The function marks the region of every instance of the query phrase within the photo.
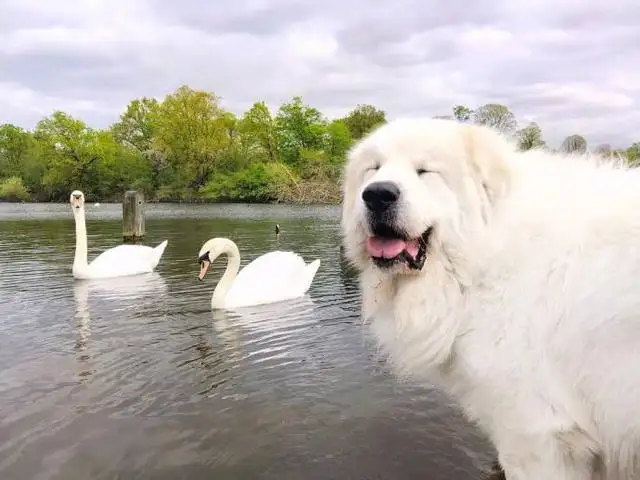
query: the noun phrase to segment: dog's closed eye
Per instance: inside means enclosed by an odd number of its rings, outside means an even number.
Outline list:
[[[434,173],[435,172],[425,169],[421,168],[417,168],[419,169],[416,169],[416,173],[420,176],[424,174]]]

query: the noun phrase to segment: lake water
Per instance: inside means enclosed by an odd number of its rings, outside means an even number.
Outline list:
[[[378,354],[366,325],[359,319],[358,286],[341,257],[338,208],[248,205],[147,205],[147,245],[154,245],[167,238],[169,243],[156,274],[107,282],[75,282],[71,275],[75,236],[69,205],[37,204],[0,204],[0,476],[1,480],[178,479],[339,479],[478,479],[494,457],[480,436],[435,392],[398,382]],[[204,241],[215,236],[229,236],[240,246],[243,264],[272,249],[295,250],[308,261],[320,257],[322,263],[307,298],[236,313],[211,312],[210,297],[225,262],[219,259],[203,283],[198,281],[197,253]],[[99,207],[87,205],[89,259],[121,242],[121,205],[105,204]],[[276,239],[273,229],[277,222],[283,230]]]

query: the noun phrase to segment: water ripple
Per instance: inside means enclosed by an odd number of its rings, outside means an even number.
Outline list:
[[[0,476],[3,480],[88,478],[259,478],[263,479],[424,478],[438,479],[473,478],[492,458],[479,435],[436,393],[396,382],[378,353],[359,317],[359,295],[356,280],[339,252],[338,210],[334,207],[302,208],[235,205],[222,206],[148,205],[147,245],[170,241],[157,273],[132,278],[96,281],[74,281],[71,277],[74,241],[73,221],[66,205],[0,205],[0,401],[4,409],[0,422]],[[240,247],[243,265],[272,249],[293,250],[309,261],[319,257],[322,262],[308,296],[295,300],[233,311],[211,311],[210,298],[225,261],[215,262],[206,282],[198,282],[197,254],[203,242],[214,236],[231,236]],[[120,242],[120,205],[88,208],[89,258]],[[277,237],[272,230],[276,222],[283,228]]]

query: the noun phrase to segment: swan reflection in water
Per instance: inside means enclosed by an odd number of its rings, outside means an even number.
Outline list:
[[[319,323],[315,302],[307,295],[295,299],[258,306],[221,310],[213,310],[211,314],[214,333],[223,349],[225,361],[228,365],[237,365],[241,363],[262,363],[268,361],[274,361],[281,366],[307,357],[308,353],[303,344],[311,338],[306,331]]]
[[[245,330],[255,332],[272,332],[284,327],[288,328],[296,326],[308,326],[317,322],[313,315],[316,305],[314,301],[308,294],[297,298],[267,304],[222,310],[217,309],[212,311],[214,322],[217,331],[219,326],[230,323]]]
[[[164,297],[168,288],[166,282],[159,273],[154,272],[146,274],[103,279],[73,280],[73,291],[76,308],[74,317],[76,322],[76,329],[78,336],[75,343],[74,349],[77,353],[76,357],[82,369],[78,376],[81,383],[86,382],[92,373],[90,363],[91,357],[89,353],[89,340],[91,333],[91,315],[89,307],[89,296],[114,303],[119,306],[111,311],[125,310],[139,306],[140,301],[147,300],[156,302],[159,297]],[[135,304],[131,304],[130,300],[135,300]]]

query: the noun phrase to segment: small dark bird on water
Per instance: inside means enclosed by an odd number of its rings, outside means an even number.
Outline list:
[[[275,228],[275,232],[277,236],[280,232],[280,228],[279,224],[276,224]]]

